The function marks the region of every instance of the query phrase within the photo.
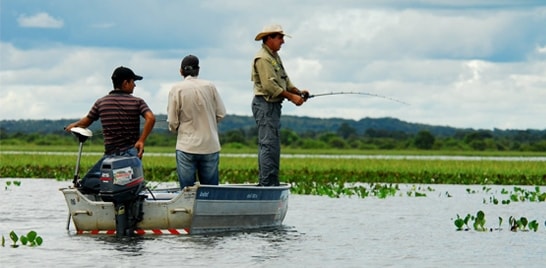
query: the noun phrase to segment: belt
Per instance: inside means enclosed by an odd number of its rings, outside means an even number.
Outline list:
[[[282,103],[284,99],[282,98],[281,98],[277,101],[268,101],[265,97],[265,95],[254,95],[255,98],[259,98],[259,97],[263,98],[264,101],[271,103]]]

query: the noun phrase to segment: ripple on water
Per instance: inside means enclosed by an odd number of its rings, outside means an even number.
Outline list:
[[[67,213],[66,203],[59,188],[68,186],[70,182],[61,182],[50,179],[22,179],[21,186],[0,190],[0,233],[6,237],[8,246],[0,248],[2,267],[36,266],[75,267],[143,267],[201,266],[244,267],[299,267],[304,266],[327,267],[402,266],[436,267],[441,266],[497,266],[539,267],[546,262],[546,235],[544,203],[530,202],[520,202],[507,205],[493,205],[485,201],[492,195],[502,198],[500,190],[509,186],[492,186],[491,192],[483,193],[482,186],[430,185],[434,191],[426,191],[427,197],[407,197],[406,192],[410,186],[402,186],[398,195],[384,199],[348,197],[335,198],[295,195],[290,197],[288,214],[281,228],[267,231],[241,232],[194,236],[153,235],[124,239],[108,236],[75,235],[73,225],[71,231],[66,231]],[[486,213],[487,226],[497,227],[499,215],[507,222],[509,216],[524,217],[540,221],[539,232],[511,232],[506,230],[490,232],[456,231],[452,220],[458,215],[475,214],[479,209]],[[21,247],[16,249],[9,247],[9,231],[14,230],[20,234],[28,232],[31,228],[44,238],[44,245],[35,248]],[[476,189],[476,193],[468,194],[466,188]],[[0,185],[4,185],[6,179],[0,179]]]

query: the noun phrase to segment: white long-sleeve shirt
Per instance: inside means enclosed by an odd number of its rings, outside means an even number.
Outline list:
[[[208,154],[221,151],[221,149],[218,132],[218,123],[226,116],[226,110],[222,100],[214,84],[209,81],[200,79],[192,76],[187,76],[184,80],[174,85],[171,89],[169,93],[167,110],[169,131],[177,134],[176,149],[187,153],[200,154]]]

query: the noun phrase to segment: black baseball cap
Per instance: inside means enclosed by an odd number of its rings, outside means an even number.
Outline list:
[[[126,67],[121,66],[117,68],[116,68],[113,73],[111,78],[113,79],[111,80],[129,80],[131,79],[136,81],[137,80],[141,80],[144,78],[141,76],[137,75],[130,69]]]

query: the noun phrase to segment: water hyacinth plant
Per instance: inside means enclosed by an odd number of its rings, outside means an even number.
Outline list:
[[[469,214],[463,219],[457,214],[454,220],[454,224],[457,231],[467,231],[471,230],[468,225],[469,221],[473,221],[472,225],[474,230],[480,232],[491,231],[495,230],[500,231],[502,230],[501,226],[503,222],[503,218],[499,216],[499,223],[497,228],[489,228],[485,226],[486,221],[484,212],[480,210],[476,214],[472,216]],[[533,220],[529,222],[526,217],[520,217],[518,220],[516,217],[510,216],[508,222],[510,228],[509,229],[513,232],[522,231],[526,232],[531,230],[537,233],[539,225],[538,220]]]
[[[484,212],[480,210],[480,212],[479,210],[474,218],[474,225],[473,223],[474,230],[479,231],[487,231],[487,228],[485,228],[485,222],[486,222],[485,218],[485,214]]]
[[[458,213],[457,216],[454,222],[455,225],[457,229],[457,231],[461,231],[463,230],[464,220],[461,218],[460,217]]]
[[[9,180],[5,182],[6,186],[5,184],[5,190],[8,190],[12,184],[16,186],[20,186],[21,185],[21,181],[15,180],[17,181],[9,181]]]
[[[500,194],[505,198],[500,200],[497,196],[493,195],[490,188],[484,186],[482,189],[486,193],[492,193],[488,200],[488,202],[486,198],[482,199],[484,204],[489,203],[496,205],[500,204],[504,205],[508,205],[512,202],[546,202],[546,192],[541,192],[540,186],[535,186],[533,190],[528,190],[518,186],[514,186],[512,191],[504,188],[500,189]],[[474,194],[478,192],[477,190],[468,188],[465,190],[470,194]]]
[[[42,245],[43,241],[42,237],[38,236],[36,232],[32,230],[27,233],[26,235],[22,235],[19,237],[16,232],[12,230],[9,235],[12,241],[11,248],[15,248],[19,247],[18,242],[21,242],[22,245],[26,245],[30,247],[33,247]],[[1,245],[3,248],[5,245],[5,238],[2,234]]]

